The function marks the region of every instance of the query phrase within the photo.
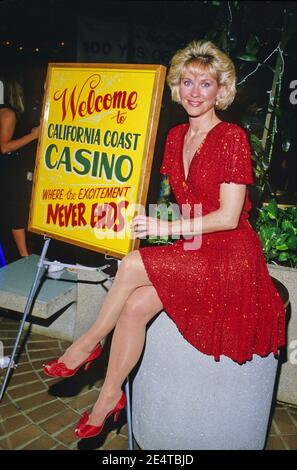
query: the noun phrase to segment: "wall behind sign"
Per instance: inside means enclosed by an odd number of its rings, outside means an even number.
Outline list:
[[[185,34],[172,29],[162,29],[149,25],[132,24],[128,26],[128,23],[122,22],[110,22],[102,21],[85,17],[80,17],[78,24],[77,47],[77,62],[87,62],[142,63],[160,64],[167,65],[176,49],[180,48],[186,43]]]

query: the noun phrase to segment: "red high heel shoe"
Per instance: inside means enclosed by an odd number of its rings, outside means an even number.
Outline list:
[[[122,393],[121,397],[114,409],[107,413],[104,419],[102,424],[99,426],[95,426],[86,424],[89,419],[89,413],[85,411],[81,418],[75,431],[76,436],[80,438],[88,438],[93,437],[100,434],[104,427],[106,421],[108,417],[114,414],[114,422],[117,422],[121,411],[125,408],[126,402],[126,397],[124,393]]]
[[[100,342],[96,347],[91,353],[87,359],[74,369],[70,369],[62,362],[58,362],[58,358],[48,363],[43,365],[43,371],[47,376],[54,377],[62,377],[66,378],[75,375],[78,370],[85,364],[84,370],[88,370],[91,364],[95,359],[99,357],[102,351],[102,348]]]

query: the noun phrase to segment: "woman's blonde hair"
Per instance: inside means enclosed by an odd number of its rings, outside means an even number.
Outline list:
[[[18,113],[23,113],[24,111],[24,96],[23,89],[20,83],[15,80],[8,80],[4,81],[4,104],[8,104],[14,108]]]
[[[184,49],[178,50],[172,58],[170,67],[167,78],[167,83],[171,90],[172,100],[180,103],[179,86],[186,66],[192,74],[203,71],[209,72],[217,81],[219,85],[224,85],[226,90],[225,95],[217,97],[215,108],[223,110],[229,107],[233,101],[236,93],[236,76],[234,64],[231,59],[212,42],[203,40],[193,41],[187,45]]]

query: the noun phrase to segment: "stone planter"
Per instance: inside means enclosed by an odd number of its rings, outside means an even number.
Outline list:
[[[282,365],[279,384],[278,388],[277,399],[281,401],[295,405],[297,405],[297,269],[273,264],[268,264],[268,268],[270,275],[282,282],[288,290],[290,303],[288,309],[287,350],[287,354],[286,361]]]
[[[162,312],[149,328],[142,362],[133,382],[132,417],[134,436],[140,447],[145,450],[161,450],[165,449],[178,450],[259,450],[264,449],[278,362],[272,354],[264,358],[257,356],[242,366],[223,355],[218,363],[212,357],[204,355],[191,346],[182,336],[166,313]]]

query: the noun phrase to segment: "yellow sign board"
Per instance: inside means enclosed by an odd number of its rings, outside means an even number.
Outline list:
[[[139,240],[132,239],[129,227],[139,205],[145,206],[166,69],[162,66],[150,65],[107,64],[49,64],[48,69],[37,157],[35,168],[29,222],[29,230],[97,251],[113,255],[120,258],[138,246]]]

